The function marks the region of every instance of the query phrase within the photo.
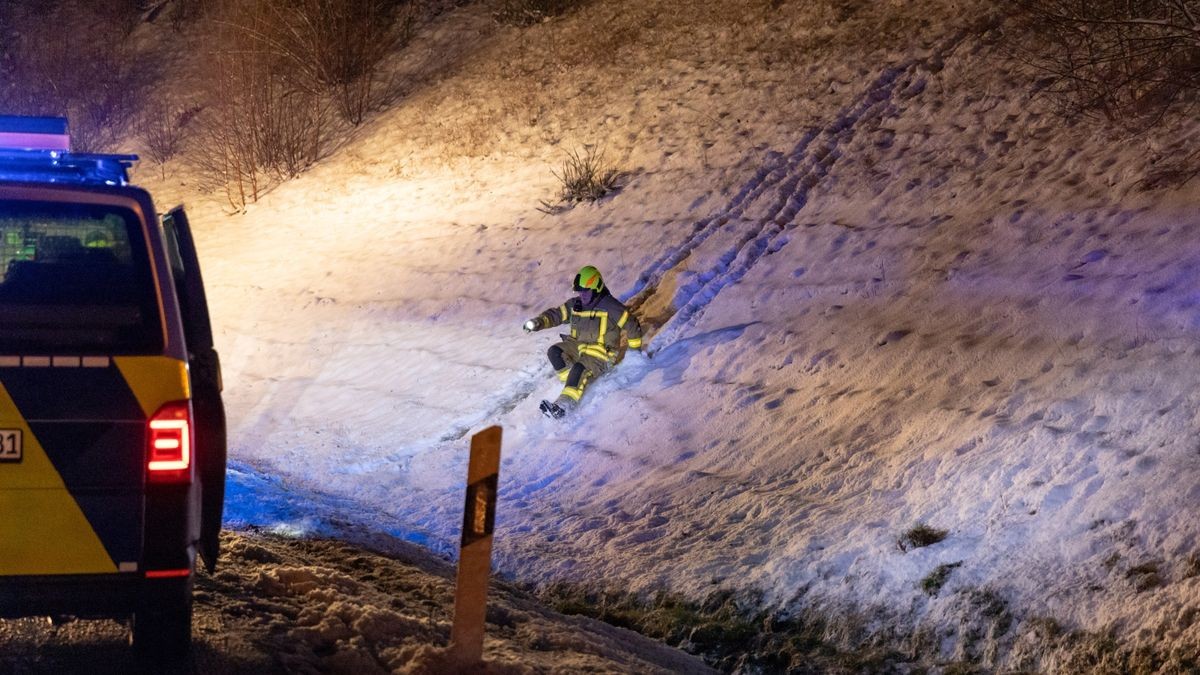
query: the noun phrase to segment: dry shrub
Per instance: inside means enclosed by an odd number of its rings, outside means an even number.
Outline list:
[[[267,35],[276,28],[274,8],[266,3],[244,3],[231,0],[219,9],[211,23],[215,50],[210,56],[204,86],[208,103],[200,118],[199,131],[190,146],[192,160],[200,171],[205,187],[223,190],[233,210],[241,210],[248,203],[256,201],[268,186],[295,176],[322,157],[327,148],[331,128],[328,99],[303,86],[290,61],[271,50],[267,41],[246,38],[250,35]]]
[[[381,67],[386,58],[410,39],[415,16],[414,4],[400,0],[258,0],[252,4],[262,17],[254,26],[242,26],[242,34],[258,50],[271,55],[289,75],[294,85],[313,94],[330,95],[341,117],[355,126],[360,124],[373,104]]]
[[[583,152],[570,151],[560,170],[552,173],[559,180],[561,187],[559,199],[561,204],[570,205],[583,201],[594,202],[616,190],[619,172],[609,166],[603,157],[602,153],[589,145]],[[554,210],[549,204],[542,204],[547,208]]]
[[[189,158],[199,172],[201,189],[224,192],[231,209],[239,212],[249,203],[257,201],[261,192],[262,173],[253,151],[253,133],[238,124],[244,116],[244,107],[235,103],[217,106],[207,111],[196,136],[192,138]]]
[[[124,0],[108,3],[89,2],[82,0],[48,3],[31,0],[9,0],[0,7],[0,108],[11,114],[68,116],[71,124],[73,150],[95,151],[107,148],[127,131],[128,120],[136,118],[137,108],[156,75],[153,63],[136,63],[128,35],[141,15],[137,3]]]
[[[1045,76],[1040,84],[1042,91],[1052,96],[1063,114],[1072,117],[1096,117],[1137,132],[1155,125],[1171,111],[1192,109],[1200,92],[1200,0],[1097,0],[1089,3],[1076,0],[1022,0],[1026,21],[1020,51]]]
[[[238,54],[224,54],[215,58],[215,72],[212,77],[213,87],[226,87],[227,94],[209,105],[201,117],[198,133],[190,145],[192,160],[200,170],[206,187],[223,189],[233,210],[241,210],[247,204],[258,200],[267,187],[297,175],[322,157],[328,146],[328,107],[322,99],[301,90],[292,89],[249,56]]]
[[[1200,100],[1200,0],[1098,0],[1090,3],[1073,0],[1021,0],[1018,29],[1007,32],[1010,51],[1035,69],[1040,77],[1034,88],[1052,104],[1054,111],[1070,123],[1081,121],[1131,137],[1156,130],[1169,132],[1181,120],[1193,120]],[[1153,163],[1137,186],[1145,191],[1182,186],[1200,174],[1200,152],[1187,145],[1167,160]]]
[[[145,155],[159,166],[163,178],[165,178],[165,163],[174,158],[183,150],[185,129],[201,109],[193,106],[184,106],[166,99],[155,99],[150,105],[139,126],[139,135],[142,139]]]
[[[562,184],[562,196],[565,201],[595,201],[605,196],[615,188],[617,172],[606,164],[601,154],[590,148],[581,156],[577,151],[571,152],[562,167],[562,172],[555,174]]]
[[[206,84],[207,102],[191,152],[207,187],[224,191],[233,210],[241,210],[272,185],[297,175],[325,155],[337,126],[334,113],[350,124],[359,125],[373,106],[384,60],[409,39],[416,5],[405,0],[219,0],[204,7],[205,25],[215,48],[207,62]]]
[[[948,531],[932,527],[924,523],[918,523],[897,538],[897,547],[903,552],[918,548],[929,546],[943,541],[948,535]]]

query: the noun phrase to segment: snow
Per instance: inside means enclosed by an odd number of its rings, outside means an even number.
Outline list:
[[[1185,515],[1200,503],[1195,437],[1200,317],[1197,187],[1146,192],[1139,185],[1154,167],[1195,145],[1195,119],[1138,140],[1111,138],[1051,117],[996,41],[981,2],[874,3],[841,20],[819,2],[747,9],[741,3],[602,2],[524,31],[494,26],[481,7],[458,8],[429,25],[394,68],[410,85],[406,97],[368,122],[326,160],[235,216],[191,187],[184,167],[168,166],[168,181],[140,176],[162,202],[184,198],[192,208],[223,364],[235,484],[229,522],[320,533],[330,514],[454,554],[470,433],[495,423],[505,427],[495,565],[509,579],[677,592],[699,598],[714,590],[761,591],[767,607],[828,620],[828,637],[850,645],[870,639],[1007,668],[1058,668],[1067,645],[1034,633],[1045,621],[1179,654],[1200,642],[1195,616],[1199,524]],[[562,424],[543,419],[536,406],[559,387],[543,355],[558,331],[523,335],[522,321],[568,297],[574,271],[594,263],[652,329],[647,355],[634,354],[590,388],[580,413]],[[536,210],[557,191],[553,175],[566,151],[595,143],[625,176],[617,195],[555,216]],[[902,552],[895,541],[918,522],[950,531],[943,543]],[[939,565],[959,563],[935,597],[919,583]],[[979,621],[993,621],[984,647],[973,635]],[[1149,564],[1158,583],[1139,584]]]

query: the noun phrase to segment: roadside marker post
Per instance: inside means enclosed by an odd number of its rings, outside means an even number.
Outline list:
[[[451,632],[451,651],[455,660],[461,664],[473,664],[481,662],[486,612],[486,599],[490,573],[491,553],[496,504],[502,431],[500,426],[494,426],[473,435],[471,444],[459,563],[457,572],[454,619]]]

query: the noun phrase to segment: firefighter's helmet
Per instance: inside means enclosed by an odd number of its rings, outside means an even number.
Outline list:
[[[589,265],[582,267],[574,279],[573,286],[576,291],[590,290],[597,293],[603,290],[604,286],[603,280],[600,271],[594,266]]]
[[[86,248],[110,248],[111,246],[108,235],[101,231],[97,230],[93,230],[86,235],[84,244]]]

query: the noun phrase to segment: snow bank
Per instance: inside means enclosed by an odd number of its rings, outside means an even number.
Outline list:
[[[381,537],[377,543],[388,555],[335,540],[294,538],[251,532],[225,533],[222,543],[226,555],[217,574],[197,577],[193,659],[187,664],[176,664],[169,672],[220,673],[435,673],[463,672],[499,674],[550,673],[711,673],[700,661],[631,632],[579,617],[564,617],[542,610],[524,594],[499,584],[490,594],[485,643],[486,664],[463,669],[447,646],[453,613],[453,584],[449,567],[401,542]],[[6,669],[22,672],[73,672],[122,673],[147,669],[126,646],[128,626],[116,621],[80,621],[61,616],[52,623],[40,618],[0,622],[0,641]]]
[[[878,3],[839,13],[818,4],[654,2],[596,3],[570,16],[525,30],[496,27],[479,7],[453,11],[424,33],[395,69],[413,82],[408,97],[370,122],[333,157],[235,217],[202,200],[196,220],[224,366],[233,458],[290,486],[345,498],[347,519],[411,532],[437,551],[452,552],[460,520],[467,434],[491,423],[506,428],[496,558],[508,577],[705,595],[718,588],[760,592],[778,611],[829,618],[829,636],[847,644],[882,641],[935,660],[1066,670],[1092,634],[1179,655],[1198,643],[1197,522],[1182,515],[1200,503],[1195,443],[1200,314],[1197,190],[1147,192],[1138,187],[1157,158],[1177,156],[1195,143],[1194,120],[1156,138],[1114,140],[1048,116],[997,41],[1003,36],[977,2]],[[636,354],[593,386],[579,415],[560,425],[537,415],[537,400],[557,393],[543,355],[555,332],[522,336],[521,321],[569,296],[571,275],[582,264],[596,264],[652,328],[648,357]],[[539,213],[563,152],[597,144],[625,175],[617,196],[558,215]],[[949,530],[944,542],[903,552],[895,542],[917,523]],[[922,582],[942,566],[945,583],[931,596]],[[193,195],[177,183],[150,186],[162,194]]]

